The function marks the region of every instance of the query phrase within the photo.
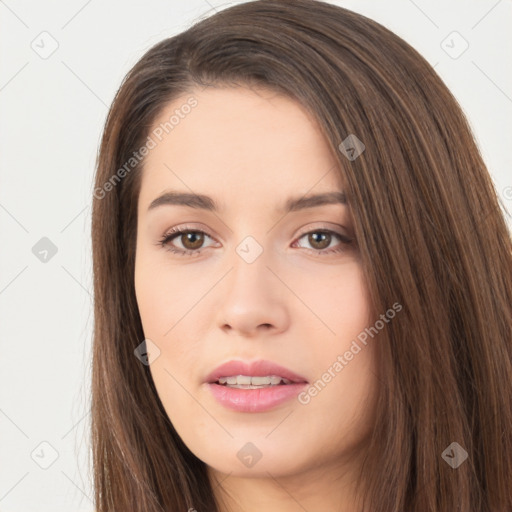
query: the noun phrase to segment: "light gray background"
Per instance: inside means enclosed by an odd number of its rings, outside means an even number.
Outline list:
[[[93,176],[96,154],[108,106],[128,69],[155,43],[188,28],[194,21],[234,3],[193,0],[132,2],[91,0],[47,1],[0,0],[0,102],[1,106],[0,259],[0,512],[93,511],[92,492],[88,466],[89,382],[92,322],[92,291],[90,221]],[[390,28],[421,52],[450,87],[468,116],[500,196],[508,209],[512,211],[511,142],[512,95],[511,78],[511,0],[432,1],[418,0],[371,1],[351,0],[332,2],[364,14]],[[33,253],[33,247],[45,236],[58,248],[54,256]],[[459,57],[465,40],[469,46]],[[47,55],[57,43],[55,53]]]

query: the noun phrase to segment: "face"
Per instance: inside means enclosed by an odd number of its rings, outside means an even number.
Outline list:
[[[213,88],[192,92],[197,104],[186,112],[146,156],[139,195],[135,276],[136,296],[146,339],[151,340],[150,371],[161,401],[172,424],[190,450],[216,472],[241,476],[290,475],[318,467],[339,468],[364,441],[371,427],[375,379],[375,350],[372,343],[357,343],[357,338],[371,322],[366,289],[348,207],[343,201],[342,184],[336,161],[315,122],[296,101],[272,92],[240,88]],[[192,94],[171,102],[156,121],[155,127],[162,126]],[[288,211],[287,202],[330,193],[331,202],[299,202]],[[200,201],[172,200],[170,193],[204,195],[212,199]],[[216,367],[234,360],[247,366],[226,368],[212,375]],[[218,378],[245,375],[226,385],[211,383]],[[288,382],[282,379],[247,380],[252,376],[289,377]],[[255,364],[262,360],[279,365]]]

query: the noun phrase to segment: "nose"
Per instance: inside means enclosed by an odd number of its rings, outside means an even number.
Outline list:
[[[277,276],[279,272],[271,262],[264,250],[256,260],[249,263],[237,254],[235,255],[231,269],[224,279],[225,283],[221,290],[223,295],[218,298],[220,305],[218,315],[219,327],[228,334],[249,337],[260,336],[264,334],[275,334],[288,329],[289,319],[289,311],[285,303],[290,297],[290,293],[284,284]]]

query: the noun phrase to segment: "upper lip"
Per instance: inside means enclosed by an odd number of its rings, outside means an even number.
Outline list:
[[[239,375],[252,376],[269,376],[273,375],[282,377],[293,382],[308,382],[305,378],[286,368],[271,361],[265,360],[260,360],[249,362],[236,360],[232,360],[217,367],[205,378],[205,382],[210,383],[217,382],[219,378]]]

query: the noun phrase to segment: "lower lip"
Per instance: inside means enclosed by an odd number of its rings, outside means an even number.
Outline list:
[[[208,383],[207,385],[213,395],[218,402],[226,408],[240,412],[263,412],[274,408],[281,404],[294,398],[307,386],[306,382],[274,386],[258,389],[246,389],[232,388],[214,383]]]

